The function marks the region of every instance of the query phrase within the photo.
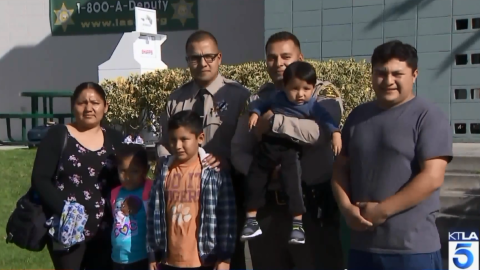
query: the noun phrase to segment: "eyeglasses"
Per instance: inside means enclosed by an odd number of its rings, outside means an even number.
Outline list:
[[[211,63],[216,59],[219,54],[220,53],[216,53],[216,54],[195,55],[188,56],[186,57],[186,61],[189,63],[200,63],[202,59],[203,58],[207,63]]]

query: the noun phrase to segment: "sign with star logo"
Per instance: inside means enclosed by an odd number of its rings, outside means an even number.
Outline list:
[[[72,15],[74,10],[72,9],[67,9],[64,3],[62,3],[62,5],[60,9],[54,11],[56,18],[54,25],[57,26],[61,26],[64,32],[67,30],[68,25],[74,25],[72,18]]]
[[[185,0],[181,0],[177,3],[173,3],[172,5],[174,9],[174,13],[172,19],[176,19],[179,20],[184,26],[188,19],[196,18],[195,17],[192,13],[192,8],[193,4],[190,2],[186,2]]]
[[[135,31],[135,7],[139,7],[156,10],[157,16],[157,28],[158,32],[180,31],[187,30],[198,30],[198,4],[200,0],[102,0],[50,0],[50,19],[52,36],[83,35],[121,33]]]

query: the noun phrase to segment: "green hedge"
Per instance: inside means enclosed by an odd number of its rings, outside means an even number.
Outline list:
[[[106,80],[101,83],[107,93],[107,98],[110,107],[106,119],[108,123],[122,126],[128,133],[145,127],[141,124],[142,114],[146,108],[154,114],[159,115],[164,110],[167,98],[171,92],[191,79],[189,70],[184,68],[174,68],[138,75],[132,75],[127,78],[120,78],[113,80]],[[306,60],[316,68],[319,79],[329,81],[339,89],[344,101],[345,114],[343,121],[353,108],[360,104],[373,99],[374,95],[371,85],[371,65],[364,61],[359,62],[352,59],[349,60],[327,61]],[[222,65],[219,70],[223,76],[237,81],[255,93],[261,85],[270,80],[266,71],[266,65],[264,61],[258,61],[235,65]],[[336,95],[334,89],[326,87],[324,95]]]

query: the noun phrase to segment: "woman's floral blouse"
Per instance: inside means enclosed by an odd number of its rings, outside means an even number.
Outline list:
[[[56,181],[56,186],[62,193],[65,201],[76,202],[84,206],[88,219],[84,232],[86,239],[92,237],[97,231],[100,226],[105,226],[109,223],[104,219],[105,211],[109,209],[105,206],[108,200],[104,197],[109,191],[108,180],[116,176],[113,167],[113,162],[114,146],[104,143],[103,147],[95,151],[89,150],[84,147],[68,132],[67,143],[59,164],[59,175]]]

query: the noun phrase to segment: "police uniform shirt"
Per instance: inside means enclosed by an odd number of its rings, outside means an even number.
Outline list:
[[[168,145],[168,132],[167,128],[168,120],[171,116],[178,112],[192,109],[198,100],[197,95],[201,89],[206,89],[204,96],[204,125],[205,141],[202,147],[209,153],[218,157],[230,160],[231,151],[230,144],[236,128],[238,119],[243,110],[245,104],[250,96],[250,91],[237,82],[226,78],[219,74],[215,80],[210,85],[205,88],[199,87],[193,80],[185,84],[171,93],[167,102],[165,113],[161,116],[161,133],[160,144],[157,145],[157,151],[158,157],[169,155],[169,151],[164,147]]]

